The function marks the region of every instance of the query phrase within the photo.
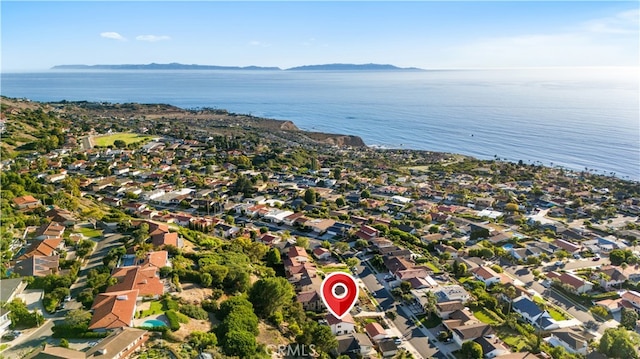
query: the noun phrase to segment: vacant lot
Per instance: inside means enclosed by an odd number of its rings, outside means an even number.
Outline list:
[[[103,147],[112,146],[116,140],[120,140],[124,141],[127,145],[133,143],[144,141],[148,140],[152,138],[151,136],[146,136],[133,133],[119,133],[110,135],[95,137],[93,139],[95,145]]]

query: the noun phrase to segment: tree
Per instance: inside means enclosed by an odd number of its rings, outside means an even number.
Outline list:
[[[309,245],[309,238],[301,236],[298,236],[296,239],[296,246],[298,246],[307,249]]]
[[[142,244],[149,236],[149,226],[148,224],[144,222],[140,224],[139,228],[134,231],[133,233],[133,237],[136,244]]]
[[[325,353],[329,353],[339,345],[329,326],[321,325],[314,321],[308,321],[304,323],[303,333],[296,337],[296,342],[307,345],[315,344],[318,351]]]
[[[371,197],[371,194],[369,190],[366,189],[361,192],[361,198],[365,198],[366,199]]]
[[[194,347],[201,350],[206,348],[213,347],[217,345],[217,337],[214,333],[198,331],[193,331],[188,337],[188,342]]]
[[[271,277],[258,280],[249,291],[249,299],[253,304],[256,313],[263,318],[268,318],[277,311],[281,310],[285,305],[291,302],[295,292],[291,284],[284,277]]]
[[[349,268],[351,268],[355,267],[360,264],[360,260],[358,258],[352,257],[346,259],[345,262]]]
[[[313,204],[315,203],[317,198],[315,190],[311,188],[310,188],[306,190],[304,194],[304,198],[305,202],[309,204]]]
[[[350,248],[348,243],[344,242],[338,242],[336,243],[335,243],[334,247],[337,252],[342,253],[347,252]]]
[[[242,358],[251,357],[256,351],[257,347],[256,338],[251,332],[235,330],[227,333],[224,338],[222,345],[222,348],[225,354],[231,356],[236,356]]]
[[[335,202],[338,207],[342,207],[346,205],[346,201],[345,201],[344,197],[338,197],[335,201]]]
[[[69,348],[69,342],[66,338],[62,338],[60,341],[60,347],[67,348]]]
[[[436,310],[437,299],[435,295],[432,291],[429,291],[425,292],[424,297],[427,299],[425,305],[424,303],[423,309],[428,313],[429,317],[430,318]]]
[[[341,179],[341,171],[343,171],[339,168],[334,168],[332,174],[334,179],[338,180]]]
[[[271,248],[267,253],[266,260],[268,265],[272,267],[278,265],[282,262],[281,257],[280,251],[276,248]]]
[[[113,143],[116,148],[124,148],[128,145],[127,144],[124,140],[117,139],[119,140],[115,140],[114,143]]]
[[[406,294],[410,292],[412,288],[412,286],[410,282],[408,281],[402,281],[400,285],[400,290],[401,288],[402,293]]]
[[[620,325],[625,328],[632,331],[636,329],[636,324],[639,318],[638,314],[635,310],[631,309],[622,308]]]
[[[598,351],[610,358],[621,358],[638,359],[638,354],[636,350],[640,345],[640,336],[636,333],[627,330],[623,327],[616,328],[610,328],[606,329],[600,341],[598,348]]]
[[[482,346],[479,344],[473,341],[468,341],[463,343],[460,352],[464,358],[471,359],[482,359],[483,357],[483,353]]]

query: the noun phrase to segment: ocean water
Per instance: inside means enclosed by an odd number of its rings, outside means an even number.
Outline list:
[[[165,103],[187,108],[210,107],[258,116],[293,121],[300,129],[362,136],[366,144],[383,147],[415,149],[466,154],[483,159],[496,158],[583,170],[635,180],[640,180],[640,100],[638,68],[582,68],[578,69],[442,70],[420,72],[304,71],[154,71],[150,70],[96,71],[51,71],[32,73],[2,73],[0,93],[5,96],[26,98],[37,101],[77,100],[119,102]]]

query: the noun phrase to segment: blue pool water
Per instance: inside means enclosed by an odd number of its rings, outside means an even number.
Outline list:
[[[155,319],[150,319],[143,322],[142,327],[156,327],[167,326],[163,321]]]
[[[509,243],[502,246],[502,248],[506,249],[504,250],[509,250],[513,248],[513,244]]]

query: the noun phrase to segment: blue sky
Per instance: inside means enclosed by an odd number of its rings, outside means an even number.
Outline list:
[[[82,64],[165,63],[172,62],[232,66],[275,66],[283,68],[309,64],[340,63],[386,63],[404,67],[441,68],[574,66],[639,66],[639,2],[612,1],[600,2],[552,1],[478,1],[346,2],[342,1],[234,2],[209,1],[183,2],[150,1],[132,2],[51,1],[43,2],[2,0],[1,5],[1,65],[3,71],[42,70],[61,64]]]

